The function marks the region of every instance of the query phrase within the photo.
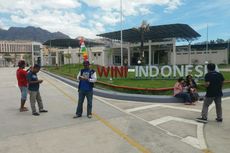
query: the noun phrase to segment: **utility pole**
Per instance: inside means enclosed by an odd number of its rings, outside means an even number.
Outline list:
[[[121,29],[120,33],[121,35],[120,41],[121,45],[121,66],[123,66],[123,44],[122,46],[123,40],[123,24],[122,17],[123,19],[122,15],[123,16],[122,10],[123,12],[122,7],[122,0],[120,0],[120,15]]]
[[[206,65],[208,62],[208,58],[207,60],[208,54],[208,42],[209,44],[208,39],[208,23],[207,25],[207,35],[206,46],[206,50],[205,63]]]

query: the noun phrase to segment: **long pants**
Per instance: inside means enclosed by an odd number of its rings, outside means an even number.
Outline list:
[[[221,102],[222,104],[221,97],[205,97],[205,100],[204,101],[201,115],[203,119],[204,118],[207,119],[208,113],[208,109],[209,105],[211,105],[213,101],[215,102],[216,110],[216,114],[218,119],[221,119],[222,117],[222,109]]]
[[[93,91],[85,91],[79,90],[79,97],[78,104],[76,112],[76,114],[81,116],[83,111],[83,105],[85,97],[87,98],[87,115],[92,115],[92,105]]]
[[[192,102],[191,99],[190,94],[186,92],[182,92],[177,94],[176,93],[175,97],[180,98],[181,98],[185,101],[183,102],[187,102],[191,103]]]
[[[42,100],[40,94],[40,92],[38,91],[29,91],[30,97],[30,101],[32,113],[35,113],[36,111],[36,105],[35,107],[36,101],[37,101],[39,109],[40,110],[44,109],[43,108],[43,105]]]

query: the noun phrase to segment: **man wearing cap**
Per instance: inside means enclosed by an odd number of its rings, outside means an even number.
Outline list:
[[[77,81],[79,81],[78,89],[79,94],[78,105],[76,111],[76,116],[75,114],[74,118],[77,118],[82,116],[83,108],[83,103],[86,96],[87,100],[87,116],[88,118],[92,118],[92,108],[93,90],[93,86],[97,79],[96,72],[93,70],[89,68],[90,63],[88,62],[90,61],[84,61],[83,63],[84,69],[81,69],[77,76]]]
[[[20,60],[18,63],[18,67],[19,67],[16,72],[17,82],[18,80],[18,85],[20,89],[21,93],[21,105],[19,110],[21,111],[19,112],[28,111],[28,109],[24,106],[27,99],[27,94],[28,90],[27,88],[28,84],[27,79],[27,72],[24,70],[25,66],[25,62],[24,60]]]

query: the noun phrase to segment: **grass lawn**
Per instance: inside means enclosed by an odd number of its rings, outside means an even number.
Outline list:
[[[134,72],[129,72],[127,78],[122,78],[124,79],[118,78],[113,78],[111,81],[108,76],[108,78],[102,77],[101,79],[98,75],[98,80],[109,84],[121,86],[125,86],[141,88],[172,88],[177,80],[175,79],[167,79],[157,78],[152,79],[148,78],[135,78],[135,76]],[[77,73],[83,68],[83,66],[78,64],[72,64],[68,65],[69,64],[59,67],[45,67],[46,70],[59,75],[75,80],[76,78]],[[156,94],[171,95],[173,91],[163,91],[165,92],[153,91],[149,92],[145,91],[137,91],[139,90],[134,91],[122,89],[115,89],[119,91],[124,92],[132,93],[151,94]],[[103,85],[99,83],[96,83],[96,87],[105,89],[114,90],[113,88]],[[225,80],[226,80],[230,81],[230,72],[221,72],[224,76]],[[202,86],[198,86],[198,90],[201,91],[205,91],[205,88]],[[226,83],[223,88],[230,88],[230,83]],[[91,69],[97,70],[97,66],[91,65]],[[202,84],[205,82],[202,80],[198,80],[198,84]]]

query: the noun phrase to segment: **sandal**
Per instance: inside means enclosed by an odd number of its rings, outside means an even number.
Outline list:
[[[24,112],[29,110],[28,109],[27,107],[22,107],[24,108],[20,108],[20,112]]]

